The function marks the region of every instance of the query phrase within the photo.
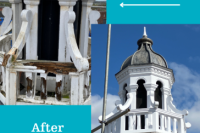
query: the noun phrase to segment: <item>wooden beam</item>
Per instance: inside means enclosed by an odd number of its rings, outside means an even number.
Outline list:
[[[61,101],[62,96],[61,93],[62,81],[58,82],[56,82],[56,90],[55,88],[56,99],[59,101]]]
[[[46,85],[46,79],[42,77],[41,78],[41,92],[40,93],[41,99],[46,99],[47,97],[46,92],[47,94]]]
[[[41,61],[35,60],[37,61],[30,60],[32,61],[23,61],[19,62],[26,66],[35,66],[38,68],[36,69],[41,69],[45,70],[45,73],[63,74],[69,74],[69,72],[77,72],[77,70],[74,64],[75,63],[69,62],[64,62],[48,61],[43,61],[39,60]],[[89,59],[90,68],[91,70],[91,59]]]

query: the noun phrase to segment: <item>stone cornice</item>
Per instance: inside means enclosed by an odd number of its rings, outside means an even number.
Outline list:
[[[24,3],[27,5],[35,5],[35,6],[39,5],[40,1],[41,0],[24,0]]]
[[[9,0],[10,3],[15,4],[22,3],[22,0]]]

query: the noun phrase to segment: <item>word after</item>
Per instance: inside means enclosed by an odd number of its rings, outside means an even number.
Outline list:
[[[44,122],[41,124],[41,130],[38,126],[37,123],[35,123],[33,128],[31,132],[62,132],[62,128],[64,128],[64,125],[57,125],[59,126],[54,125],[50,126],[50,125]]]

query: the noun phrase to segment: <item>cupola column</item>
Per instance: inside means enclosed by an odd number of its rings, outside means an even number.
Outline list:
[[[57,0],[59,1],[60,9],[60,19],[59,23],[60,21],[59,28],[59,40],[58,57],[58,61],[65,62],[71,62],[70,57],[70,55],[68,51],[66,50],[69,49],[67,44],[66,37],[67,36],[65,30],[66,24],[67,26],[66,17],[66,12],[69,11],[73,11],[73,7],[76,3],[77,0]],[[62,84],[63,88],[62,91],[64,95],[68,93],[69,90],[70,92],[70,84],[68,84],[70,81],[70,77],[67,75],[58,75],[57,73],[56,78],[59,77],[63,77],[61,78],[62,80]]]
[[[130,108],[132,111],[132,109],[136,109],[136,94],[138,87],[138,85],[131,85],[127,87],[126,86],[126,90],[127,90],[129,94],[130,92],[133,96],[133,101]]]
[[[21,17],[20,17],[22,10],[22,0],[9,0],[9,1],[12,5],[13,16],[12,19],[12,44],[13,42],[13,45],[16,40],[19,33],[21,26],[22,21],[21,23]]]
[[[155,101],[154,99],[155,91],[158,85],[156,84],[144,84],[144,86],[147,92],[147,108],[153,108],[153,105]],[[150,128],[148,127],[153,124],[153,119],[151,114],[148,115],[148,119],[149,123],[148,121],[149,125],[148,123],[149,126],[146,128]]]
[[[136,94],[138,87],[138,85],[131,85],[127,87],[126,86],[126,90],[127,90],[129,94],[130,92],[133,96],[133,100],[130,107],[131,111],[132,109],[136,109],[136,101],[137,103],[136,98]],[[128,121],[129,125],[129,130],[135,130],[136,128],[136,116],[135,115],[133,116],[129,116],[128,119],[129,123]]]
[[[169,94],[170,96],[170,89],[165,87],[163,87],[161,88],[162,94],[162,105],[163,105],[162,109],[167,110],[169,111],[167,105],[167,98]],[[171,125],[171,118],[169,117],[164,117],[164,120],[166,124],[167,122],[167,125]],[[165,125],[165,129],[166,128],[168,127]]]
[[[26,9],[31,10],[33,14],[33,19],[31,28],[30,33],[26,42],[26,59],[37,60],[38,58],[37,54],[38,38],[38,6],[40,2],[40,0],[24,0],[24,2],[26,5]]]
[[[162,105],[163,105],[162,109],[167,110],[167,98],[170,93],[170,89],[165,87],[163,87],[161,88],[162,94],[162,103],[163,101]]]
[[[154,101],[154,96],[155,94],[154,93],[158,85],[156,84],[144,84],[145,88],[147,92],[147,108],[153,108],[153,106],[155,99]]]

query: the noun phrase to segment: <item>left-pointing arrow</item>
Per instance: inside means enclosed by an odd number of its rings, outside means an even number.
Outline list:
[[[180,6],[180,4],[124,4],[123,1],[120,5],[121,7],[128,6]]]

